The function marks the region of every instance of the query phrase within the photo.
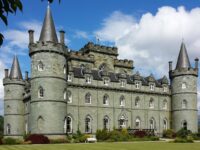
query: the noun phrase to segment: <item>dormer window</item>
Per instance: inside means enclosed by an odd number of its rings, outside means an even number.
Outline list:
[[[103,83],[104,81],[104,85],[108,86],[109,84],[109,79],[108,78],[104,78]]]
[[[72,75],[70,74],[68,74],[67,79],[68,82],[71,82],[72,80]]]
[[[135,83],[135,87],[136,89],[140,89],[140,82],[136,81]]]
[[[38,71],[43,71],[44,69],[44,65],[41,60],[38,64]]]
[[[86,82],[87,84],[91,84],[91,76],[86,76]]]
[[[186,89],[187,87],[186,83],[184,83],[186,82],[182,83],[182,89]]]
[[[155,85],[154,84],[150,84],[150,90],[153,91],[155,90]]]
[[[165,85],[163,88],[163,92],[167,92],[168,90],[168,89]]]
[[[125,80],[121,80],[120,85],[121,87],[125,87],[125,83],[126,85]]]

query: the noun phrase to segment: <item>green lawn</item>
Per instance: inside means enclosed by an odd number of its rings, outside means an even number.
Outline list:
[[[126,142],[122,143],[100,143],[80,144],[59,144],[39,145],[23,145],[5,146],[0,145],[0,150],[200,150],[200,143],[174,143],[154,142]]]

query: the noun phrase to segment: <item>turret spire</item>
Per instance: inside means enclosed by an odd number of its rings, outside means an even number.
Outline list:
[[[57,43],[58,41],[55,28],[53,18],[51,12],[51,10],[49,4],[48,4],[45,18],[43,24],[40,36],[39,41],[45,41],[43,42],[48,41],[55,42]]]
[[[186,48],[184,42],[182,42],[179,54],[177,62],[176,69],[186,68],[190,68],[191,67],[189,59]]]
[[[12,67],[10,73],[10,77],[9,75],[10,79],[22,79],[22,75],[18,60],[17,56],[15,54],[13,61]]]

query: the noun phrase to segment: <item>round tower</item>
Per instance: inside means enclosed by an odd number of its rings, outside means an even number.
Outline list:
[[[29,54],[31,58],[31,95],[30,124],[30,129],[32,134],[37,133],[46,135],[52,138],[60,137],[65,135],[64,131],[64,127],[67,110],[67,102],[65,94],[66,94],[66,63],[67,49],[64,43],[64,31],[60,31],[60,44],[58,41],[54,24],[53,19],[51,13],[50,7],[48,6],[46,14],[40,36],[39,41],[35,43],[34,42],[33,30],[29,30]]]
[[[194,59],[196,64],[194,68],[191,67],[189,59],[186,48],[184,43],[182,43],[181,46],[177,62],[176,68],[172,71],[172,63],[171,61],[169,67],[170,69],[169,74],[171,81],[172,102],[172,127],[176,132],[182,128],[196,132],[198,131],[198,120],[197,99],[197,88],[198,68],[198,59]]]
[[[5,69],[5,78],[3,79],[4,91],[4,136],[7,137],[11,137],[22,138],[24,134],[24,111],[23,96],[25,83],[23,80],[19,64],[17,56],[15,56],[13,60],[12,69],[11,67],[10,75],[8,75],[8,69]]]

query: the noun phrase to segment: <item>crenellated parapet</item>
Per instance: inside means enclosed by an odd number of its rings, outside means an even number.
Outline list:
[[[190,75],[198,77],[198,69],[194,68],[180,68],[182,69],[178,69],[169,71],[169,73],[170,79],[177,76]]]
[[[69,54],[69,60],[78,60],[88,62],[94,62],[95,60],[94,61],[94,56],[90,54],[83,53],[78,51],[71,51]]]
[[[132,69],[134,69],[133,65],[133,61],[131,60],[124,59],[124,60],[115,59],[114,62],[114,66],[117,67],[122,67]]]
[[[118,51],[117,47],[114,47],[104,46],[97,44],[92,43],[94,42],[90,42],[84,46],[80,51],[82,51],[84,53],[94,52],[106,54],[111,55],[118,56]]]

